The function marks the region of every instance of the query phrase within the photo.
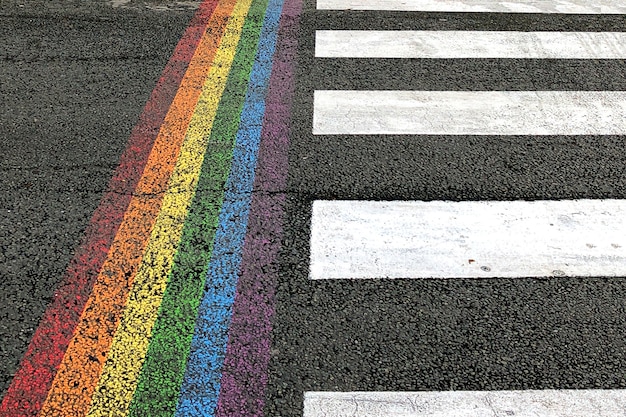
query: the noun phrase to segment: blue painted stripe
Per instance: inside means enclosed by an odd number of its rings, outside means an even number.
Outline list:
[[[220,387],[220,383],[230,321],[240,267],[243,244],[246,231],[265,106],[265,101],[276,43],[279,19],[282,12],[283,0],[270,0],[264,19],[254,65],[251,72],[236,139],[231,170],[228,178],[211,260],[203,298],[200,306],[189,357],[176,413],[177,417],[215,416]]]

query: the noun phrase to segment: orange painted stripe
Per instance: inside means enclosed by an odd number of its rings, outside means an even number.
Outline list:
[[[234,0],[220,1],[212,15],[206,31],[197,49],[158,135],[143,174],[88,301],[78,326],[65,354],[46,400],[39,415],[71,417],[86,415],[106,357],[126,303],[128,294],[161,205],[163,196],[174,167],[192,115],[214,56],[235,3]]]

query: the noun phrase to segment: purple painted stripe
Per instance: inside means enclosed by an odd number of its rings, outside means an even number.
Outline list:
[[[283,217],[288,165],[289,131],[291,107],[295,87],[293,77],[297,47],[297,32],[303,0],[286,0],[283,7],[266,105],[253,193],[250,210],[247,232],[244,243],[241,272],[234,303],[222,376],[216,417],[263,416],[271,337],[271,322],[274,312],[274,298],[278,266],[277,262],[283,234]]]

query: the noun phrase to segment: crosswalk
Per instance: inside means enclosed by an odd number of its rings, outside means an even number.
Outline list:
[[[301,315],[311,322],[308,332],[284,325],[276,339],[277,350],[290,352],[273,368],[288,372],[287,362],[303,359],[294,371],[303,416],[603,416],[625,415],[625,382],[612,369],[626,364],[615,330],[624,322],[623,309],[598,311],[599,304],[614,305],[609,300],[624,289],[620,277],[626,276],[626,240],[624,171],[617,167],[612,149],[626,136],[626,87],[623,83],[626,36],[612,15],[626,15],[626,6],[612,1],[541,0],[522,2],[449,0],[317,0],[313,22],[302,35],[312,52],[303,52],[299,63],[320,77],[308,88],[301,88],[300,105],[310,112],[294,123],[311,130],[295,141],[293,184],[312,200],[292,211],[310,213],[307,283],[290,284],[310,294],[290,300],[292,313],[299,306],[309,310]],[[402,21],[408,13],[407,29],[384,29],[386,20]],[[604,285],[617,291],[593,300],[594,291],[603,292]],[[575,308],[559,295],[564,287],[577,304]],[[274,390],[270,396],[285,396],[285,390]],[[611,30],[601,30],[605,17]]]

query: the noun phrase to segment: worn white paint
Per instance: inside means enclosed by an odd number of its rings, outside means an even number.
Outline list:
[[[626,390],[529,390],[527,391],[458,391],[436,392],[305,392],[303,417],[499,417],[503,416],[514,417],[626,417]]]
[[[529,32],[507,31],[370,31],[348,30],[325,30],[316,32],[315,57],[384,58],[542,58],[565,59],[626,59],[626,33],[620,32]]]
[[[420,134],[443,135],[619,135],[626,134],[626,91],[360,91],[340,90],[336,91],[314,91],[313,133],[329,135],[338,134]]]
[[[501,201],[317,201],[313,202],[310,249],[310,279],[418,278],[477,278],[500,277],[591,276],[626,276],[626,200]]]
[[[317,0],[317,8],[329,10],[379,10],[402,11],[451,12],[488,12],[521,13],[604,14],[626,14],[626,3],[619,0],[533,0],[517,1],[511,0],[507,1],[495,0]]]

